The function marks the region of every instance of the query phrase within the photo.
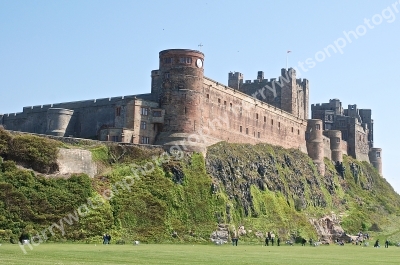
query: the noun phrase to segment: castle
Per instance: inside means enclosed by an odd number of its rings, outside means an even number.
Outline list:
[[[263,71],[259,71],[255,80],[243,80],[243,76],[240,72],[229,73],[228,86],[222,84],[204,76],[204,53],[195,50],[181,49],[171,49],[159,52],[159,69],[151,71],[151,93],[145,94],[27,107],[20,113],[0,115],[0,125],[10,130],[34,133],[94,139],[127,143],[163,145],[167,149],[181,148],[187,151],[205,152],[207,146],[223,141],[234,143],[267,143],[288,148],[296,148],[308,154],[313,159],[322,175],[326,169],[323,162],[324,157],[341,162],[343,154],[347,154],[359,160],[368,161],[382,174],[381,148],[373,148],[373,122],[370,109],[357,109],[357,105],[349,105],[348,109],[344,109],[338,99],[333,99],[326,103],[311,106],[312,119],[308,119],[309,115],[309,83],[307,79],[296,79],[295,69],[282,69],[279,79],[265,79]]]

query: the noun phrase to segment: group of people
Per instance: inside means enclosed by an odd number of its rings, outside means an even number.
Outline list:
[[[108,234],[104,234],[103,237],[103,244],[110,244],[111,240],[111,236]]]
[[[275,234],[272,232],[268,232],[266,236],[265,242],[265,246],[269,246],[269,242],[271,242],[271,245],[274,246],[275,238]],[[280,238],[278,237],[276,237],[277,246],[280,246]]]
[[[374,245],[375,249],[376,248],[380,247],[379,243],[379,239],[377,239]],[[388,248],[389,244],[388,238],[387,240],[386,238],[385,244],[385,248]]]

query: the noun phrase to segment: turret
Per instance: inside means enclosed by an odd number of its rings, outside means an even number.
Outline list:
[[[234,89],[239,90],[243,83],[243,74],[239,72],[230,72],[228,78],[228,86]]]
[[[281,108],[284,110],[301,119],[308,119],[309,113],[309,83],[307,79],[302,80],[300,79],[296,79],[296,73],[295,69],[291,68],[287,70],[283,68],[281,71],[281,76],[279,77],[279,81],[274,84],[281,87]]]
[[[371,148],[370,153],[369,151],[369,156],[370,162],[377,170],[382,177],[382,149],[380,148]]]
[[[281,92],[281,108],[286,111],[296,116],[297,116],[297,102],[293,99],[297,98],[296,79],[296,72],[292,67],[288,70],[284,69],[281,69],[281,75],[279,78],[279,82],[276,83],[282,87]]]
[[[162,80],[160,76],[160,71],[158,70],[152,70],[151,73],[151,94],[154,101],[159,102],[160,100],[162,88]]]
[[[199,135],[202,127],[201,110],[203,83],[203,71],[204,54],[198,51],[185,49],[172,49],[159,52],[160,61],[159,74],[161,82],[160,103],[160,107],[165,110],[165,122],[157,141],[159,145],[162,144],[167,148],[174,146],[180,146],[186,151],[194,151],[205,152],[205,147]]]
[[[335,162],[340,161],[338,162],[342,162],[343,161],[341,145],[341,140],[342,134],[340,130],[326,130],[328,131],[324,131],[324,133],[330,140],[331,160]]]
[[[65,136],[66,132],[74,111],[72,110],[60,108],[49,108],[47,111],[47,129],[46,134],[58,136]]]
[[[309,119],[309,86],[309,82],[307,79],[303,79],[302,83],[303,95],[303,103],[304,113],[304,117],[300,117],[300,118],[305,119]]]
[[[306,134],[306,143],[308,155],[309,155],[316,165],[320,174],[323,175],[325,174],[324,153],[322,126],[322,121],[318,119],[309,119],[307,123]]]

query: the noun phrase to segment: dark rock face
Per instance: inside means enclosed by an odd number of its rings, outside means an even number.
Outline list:
[[[326,206],[326,202],[320,187],[321,185],[326,186],[330,193],[334,192],[333,174],[327,174],[322,184],[321,178],[313,167],[308,156],[302,153],[298,150],[285,150],[278,147],[273,147],[265,145],[235,145],[223,143],[219,143],[211,147],[207,152],[206,165],[207,172],[214,178],[212,189],[217,189],[221,184],[224,188],[229,198],[234,199],[244,208],[244,215],[255,214],[250,188],[253,185],[262,191],[267,189],[271,191],[280,192],[287,198],[294,198],[296,203],[296,208],[303,209],[307,207],[307,202],[312,205],[322,207]],[[307,191],[309,195],[309,199],[305,197]]]
[[[226,222],[236,221],[248,217],[272,218],[279,215],[283,206],[291,211],[296,210],[298,214],[310,222],[322,243],[338,239],[355,231],[369,223],[376,222],[376,213],[382,216],[396,212],[400,199],[387,182],[379,176],[374,168],[365,162],[361,162],[349,157],[343,156],[343,170],[338,172],[333,163],[327,160],[324,164],[325,168],[324,175],[319,175],[317,167],[307,155],[296,149],[286,149],[265,144],[250,145],[246,144],[229,144],[221,142],[208,148],[206,160],[206,171],[212,178],[211,191],[217,194],[220,190],[225,193],[230,202],[226,206],[225,212],[220,219]],[[297,219],[296,213],[292,211],[289,222],[294,222],[303,225],[301,219]],[[282,221],[281,234],[290,233],[290,227]],[[279,217],[273,221],[277,223],[288,218],[279,219]],[[258,221],[254,220],[255,226],[261,227]],[[299,236],[295,233],[290,235],[294,238]],[[341,224],[347,230],[345,234]],[[274,201],[269,204],[269,198]]]
[[[164,171],[169,173],[171,177],[173,182],[176,184],[182,184],[184,181],[185,176],[179,164],[173,163],[165,163],[167,164],[163,164]]]

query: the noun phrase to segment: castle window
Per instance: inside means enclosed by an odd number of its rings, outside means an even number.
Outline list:
[[[273,127],[274,123],[274,120],[272,118],[271,120],[271,124]]]
[[[147,116],[148,114],[148,109],[144,107],[142,107],[141,110],[141,115]]]
[[[256,118],[258,121],[258,113],[256,113]]]
[[[278,127],[280,130],[280,127],[281,123],[279,121],[278,123]]]
[[[219,97],[218,99],[218,103],[220,104],[221,103],[221,99]]]
[[[292,126],[291,128],[291,132],[293,133],[294,132],[294,128]]]
[[[153,117],[161,117],[162,116],[161,111],[154,111],[153,113]]]
[[[117,107],[116,110],[116,116],[120,116],[121,114],[121,107]]]
[[[336,143],[340,143],[340,138],[337,137],[336,139]]]
[[[246,134],[248,134],[248,128],[246,128]]]
[[[164,73],[164,77],[165,79],[169,79],[170,78],[170,74],[171,73],[168,72]]]
[[[141,121],[141,123],[140,128],[144,130],[146,129],[146,125],[147,125],[145,121]]]
[[[376,152],[376,157],[379,158],[381,157],[380,152]]]
[[[240,132],[242,132],[242,126],[240,126]]]
[[[258,138],[260,138],[260,132],[258,132]]]
[[[224,103],[225,107],[227,104],[227,102],[225,100]]]
[[[233,106],[231,102],[230,104],[230,108],[232,109],[232,105]]]
[[[209,99],[209,94],[208,95],[207,93],[206,98]]]
[[[299,136],[300,134],[300,130],[298,128],[297,132]]]
[[[142,136],[141,139],[141,144],[149,144],[149,137]]]
[[[164,63],[167,64],[171,64],[172,62],[172,58],[170,57],[166,58],[164,58]]]
[[[266,116],[264,116],[264,122],[266,122]]]
[[[316,130],[320,130],[320,124],[316,124],[315,127]]]
[[[190,64],[192,63],[192,58],[190,57],[181,57],[183,58],[179,58],[179,62],[181,63]]]

